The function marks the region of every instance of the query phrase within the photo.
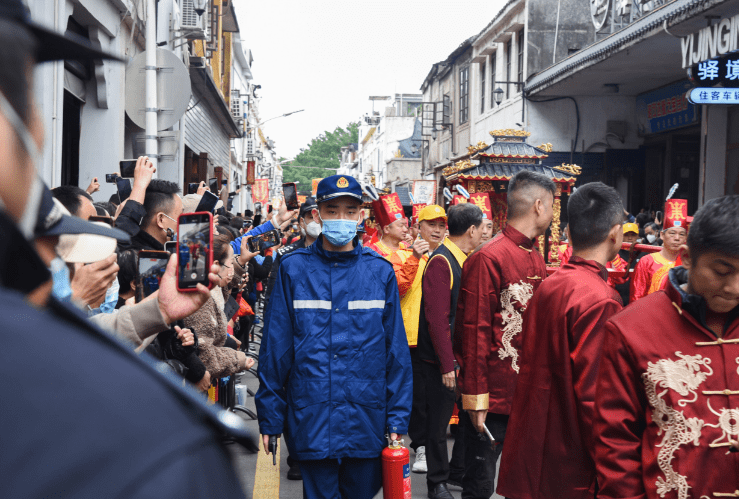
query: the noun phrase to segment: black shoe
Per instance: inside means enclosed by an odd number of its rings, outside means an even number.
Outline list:
[[[298,462],[294,462],[292,466],[290,466],[290,467],[287,474],[287,479],[290,480],[302,480],[302,474],[300,468],[300,466]]]
[[[450,475],[447,481],[447,485],[450,485],[462,488],[462,481],[463,475],[461,474],[459,475]]]
[[[450,492],[448,491],[446,483],[441,483],[434,486],[433,489],[429,490],[428,495],[429,499],[454,499]]]

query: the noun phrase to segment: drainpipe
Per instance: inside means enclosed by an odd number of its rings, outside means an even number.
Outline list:
[[[157,74],[156,39],[156,0],[146,0],[146,37],[145,46],[146,56],[145,79],[145,100],[146,104],[145,117],[145,148],[146,154],[156,167],[158,162],[157,121],[157,84],[156,80]]]

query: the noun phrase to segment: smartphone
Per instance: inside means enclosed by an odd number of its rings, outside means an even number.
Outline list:
[[[164,245],[164,250],[170,254],[175,254],[177,249],[177,241],[166,241]]]
[[[116,179],[118,178],[118,175],[114,173],[112,174],[107,174],[105,175],[106,181],[106,183],[116,183]]]
[[[137,160],[123,160],[119,162],[120,173],[121,177],[128,178],[133,178]]]
[[[152,294],[159,289],[160,282],[165,272],[171,254],[164,251],[156,251],[140,250],[138,256],[137,302],[139,298],[143,299]]]
[[[210,178],[208,182],[209,187],[211,192],[217,195],[218,193],[218,179],[216,178]]]
[[[196,194],[199,187],[199,183],[189,183],[188,186],[188,194]]]
[[[299,209],[300,205],[298,200],[296,183],[282,183],[283,193],[287,209],[292,210]]]
[[[253,223],[252,220],[245,220],[242,225],[243,228],[246,229],[250,228],[251,227]]]
[[[117,188],[120,202],[123,203],[130,195],[132,191],[131,181],[127,178],[117,177],[116,180]]]
[[[253,253],[265,249],[276,246],[280,243],[281,236],[279,230],[275,229],[258,236],[255,236],[248,240],[247,244],[249,251]]]
[[[215,207],[218,201],[218,197],[213,192],[205,191],[195,211],[196,212],[205,212],[212,213],[215,209]]]
[[[212,243],[213,239],[213,218],[211,213],[207,212],[196,212],[198,213],[181,214],[178,220],[178,228],[177,253],[178,257],[177,280],[177,289],[184,292],[195,291],[199,282],[210,289],[209,271],[213,261]]]

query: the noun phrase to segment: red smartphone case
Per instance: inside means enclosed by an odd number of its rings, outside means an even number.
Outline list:
[[[210,268],[213,263],[213,237],[214,227],[212,214],[207,212],[197,212],[193,213],[184,213],[178,217],[178,230],[177,251],[176,253],[178,262],[177,271],[177,289],[182,292],[193,292],[197,291],[197,287],[180,288],[180,274],[179,267],[180,243],[179,238],[182,233],[180,229],[181,220],[184,218],[191,218],[195,216],[206,216],[209,221],[210,226],[207,257],[206,258],[206,278],[208,282],[203,284],[207,286],[209,290],[212,288],[212,284],[207,277],[210,272]]]

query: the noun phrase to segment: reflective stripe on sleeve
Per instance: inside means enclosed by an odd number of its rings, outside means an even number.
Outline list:
[[[383,300],[359,300],[355,301],[348,301],[348,310],[373,309],[384,309],[386,302]]]
[[[330,310],[332,305],[330,301],[318,300],[294,300],[293,305],[294,309],[321,309]]]

